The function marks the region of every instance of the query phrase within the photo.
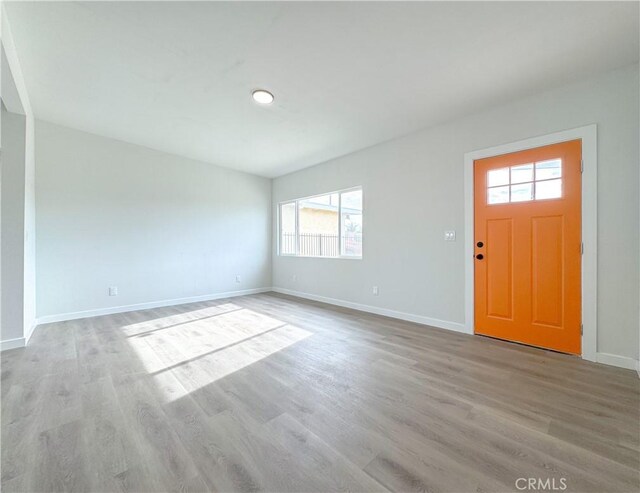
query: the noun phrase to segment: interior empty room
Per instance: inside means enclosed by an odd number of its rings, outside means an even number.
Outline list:
[[[1,1],[0,240],[1,492],[13,492],[262,492],[279,493],[384,492],[483,493],[524,492],[635,493],[640,491],[640,4],[636,1],[379,1],[25,1]]]

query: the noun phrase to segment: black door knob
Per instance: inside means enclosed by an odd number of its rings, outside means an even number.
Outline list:
[[[481,260],[484,258],[483,254],[477,254],[476,257],[476,259]]]

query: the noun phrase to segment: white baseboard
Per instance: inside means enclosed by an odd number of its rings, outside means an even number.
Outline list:
[[[33,334],[35,329],[39,323],[37,319],[34,319],[24,338],[25,342],[24,345],[26,346],[29,342],[30,339]]]
[[[468,334],[468,331],[463,323],[452,322],[414,314],[352,302],[296,291],[277,287],[273,287],[272,291],[293,296],[357,310],[421,324]]]
[[[11,349],[23,347],[27,345],[30,338],[37,324],[37,320],[34,320],[32,323],[24,337],[17,338],[0,341],[0,352]]]
[[[0,351],[23,347],[27,344],[37,326],[43,324],[119,313],[205,301],[262,293],[272,291],[293,296],[366,312],[467,334],[471,334],[463,323],[447,321],[419,315],[317,295],[276,287],[266,287],[182,298],[127,305],[98,309],[44,316],[36,319],[25,337],[0,341]],[[636,371],[640,374],[640,362],[632,358],[607,353],[597,352],[596,361],[600,363]]]
[[[277,287],[273,287],[272,291],[293,296],[357,310],[390,317],[454,331],[468,334],[473,333],[468,331],[464,324],[455,322],[441,320],[423,316],[351,302],[297,291]],[[605,364],[622,368],[635,370],[640,372],[640,363],[632,358],[606,353],[599,353],[596,353],[596,361]]]
[[[627,369],[633,370],[640,371],[639,361],[632,358],[607,353],[598,352],[596,355],[596,362]]]
[[[17,338],[0,341],[0,351],[3,351],[16,348],[25,347],[25,337],[21,337]]]
[[[261,293],[271,291],[270,287],[218,293],[189,297],[134,304],[82,311],[43,316],[36,320],[37,325],[100,316],[154,308],[171,306],[197,302],[207,301]]]

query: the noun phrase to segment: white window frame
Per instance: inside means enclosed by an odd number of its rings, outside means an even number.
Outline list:
[[[353,187],[296,198],[279,202],[277,206],[277,246],[278,256],[287,257],[328,259],[362,260],[364,255],[364,211],[365,207],[364,203],[365,199],[362,185]],[[299,202],[323,196],[331,195],[338,194],[338,251],[340,252],[338,256],[328,256],[300,255],[299,232]],[[362,253],[360,256],[342,254],[342,221],[341,198],[343,193],[353,192],[354,191],[360,191],[362,195],[362,238],[363,236]],[[295,204],[295,253],[282,253],[282,247],[281,243],[282,239],[281,223],[282,205]]]

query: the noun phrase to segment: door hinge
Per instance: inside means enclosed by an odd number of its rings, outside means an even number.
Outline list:
[[[581,324],[580,329],[580,334],[583,335],[583,324]]]
[[[584,162],[581,158],[581,165],[580,170],[582,174],[584,170]]]
[[[582,256],[584,253],[584,242],[581,242],[581,246],[580,248]]]

